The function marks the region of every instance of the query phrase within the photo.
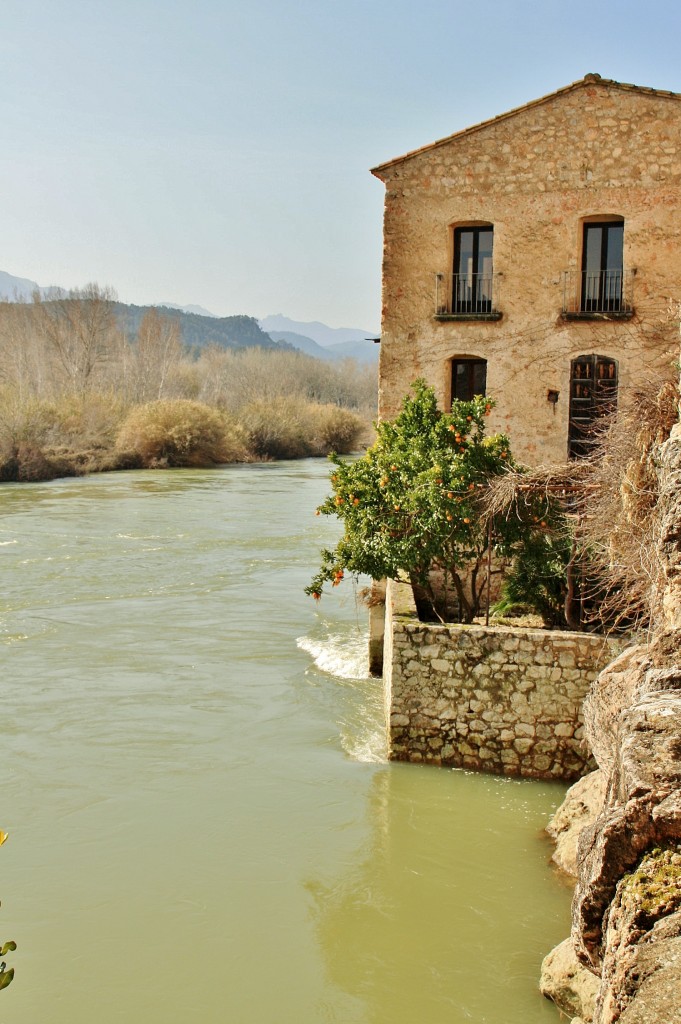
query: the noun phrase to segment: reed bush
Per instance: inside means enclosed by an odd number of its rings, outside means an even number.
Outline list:
[[[117,451],[123,459],[138,457],[143,467],[207,467],[246,459],[247,451],[240,427],[223,414],[201,403],[185,399],[169,399],[147,403],[132,410],[122,424],[116,442]]]
[[[360,416],[347,409],[332,405],[317,405],[310,410],[314,425],[312,433],[312,443],[315,449],[314,454],[325,455],[332,453],[340,454],[347,454],[356,450],[361,438],[367,434],[367,424]]]
[[[266,459],[291,459],[327,455],[333,451],[339,454],[346,454],[355,449],[360,436],[366,428],[365,420],[349,410],[302,401],[298,398],[279,398],[269,402],[254,402],[240,410],[239,419],[243,426],[250,449],[256,457]]]

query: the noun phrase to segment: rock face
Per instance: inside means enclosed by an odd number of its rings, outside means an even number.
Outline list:
[[[546,830],[557,844],[552,859],[563,871],[576,878],[578,873],[577,853],[579,837],[584,828],[592,824],[601,812],[604,805],[608,775],[600,768],[584,776],[570,787],[562,804],[555,813]]]
[[[636,869],[646,852],[657,847],[674,847],[681,839],[681,675],[672,667],[658,667],[641,649],[630,654],[629,673],[634,686],[631,704],[620,712],[612,732],[606,734],[602,725],[602,710],[607,701],[602,692],[610,683],[609,669],[602,673],[585,705],[585,719],[588,738],[593,745],[605,748],[612,761],[604,811],[594,824],[582,832],[579,843],[579,881],[573,909],[573,933],[580,958],[595,970],[600,970],[604,954],[602,950],[608,910],[615,897],[617,885],[624,875]],[[675,679],[675,689],[667,688]]]
[[[659,517],[659,585],[653,595],[654,625],[650,644],[629,649],[604,670],[594,684],[584,706],[585,730],[588,742],[607,781],[602,809],[596,820],[580,830],[577,855],[578,881],[573,904],[572,943],[579,959],[599,981],[593,1016],[593,1024],[670,1024],[681,1021],[681,427],[677,426],[661,449]],[[566,810],[553,820],[557,835],[567,835]]]
[[[578,961],[571,941],[569,937],[556,947],[543,961],[540,982],[541,993],[554,1001],[560,1010],[572,1017],[578,1016],[587,1024],[592,1021],[595,1002],[599,986],[598,979]]]

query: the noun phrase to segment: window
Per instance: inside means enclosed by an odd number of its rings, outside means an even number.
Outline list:
[[[623,287],[623,239],[624,223],[622,219],[616,220],[584,223],[582,263],[582,283],[581,306],[582,312],[618,312],[622,309]]]
[[[601,419],[615,410],[617,404],[618,370],[616,360],[606,356],[591,354],[577,357],[571,364],[568,453],[570,458],[579,458],[589,455],[597,442],[598,424]]]
[[[471,358],[452,359],[451,396],[452,400],[470,401],[476,395],[484,396],[486,391],[487,362],[481,359]]]
[[[493,276],[492,265],[493,243],[493,226],[489,225],[456,228],[454,234],[454,254],[452,310],[455,314],[484,314],[492,312]]]

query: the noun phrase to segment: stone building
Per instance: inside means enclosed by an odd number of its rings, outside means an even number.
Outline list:
[[[643,379],[671,366],[677,337],[670,309],[681,297],[681,95],[588,76],[547,96],[376,167],[372,173],[386,184],[379,414],[383,419],[395,415],[412,380],[422,376],[433,386],[444,409],[455,399],[483,392],[497,401],[489,429],[510,434],[515,456],[529,463],[553,462],[587,453],[598,417],[626,399]]]

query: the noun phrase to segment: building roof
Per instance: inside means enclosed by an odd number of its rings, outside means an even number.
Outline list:
[[[588,73],[582,78],[560,89],[489,119],[459,131],[442,139],[433,142],[371,168],[371,173],[380,179],[383,171],[421,154],[445,145],[521,113],[532,109],[585,86],[600,86],[673,100],[681,101],[681,94],[665,90],[661,90],[605,79],[596,73]]]

